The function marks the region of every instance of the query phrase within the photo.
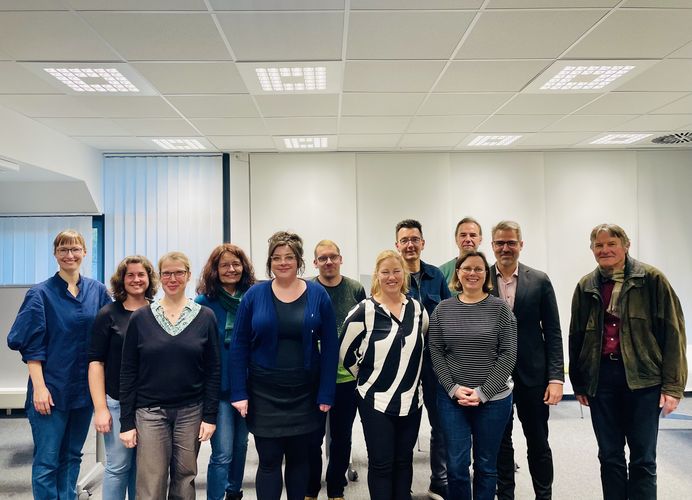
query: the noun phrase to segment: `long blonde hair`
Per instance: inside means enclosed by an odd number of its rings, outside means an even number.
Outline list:
[[[401,266],[404,273],[404,279],[401,288],[401,293],[406,294],[409,289],[410,275],[405,265],[404,259],[398,252],[391,250],[384,250],[378,254],[376,261],[371,283],[371,295],[376,295],[380,293],[381,289],[378,277],[379,269],[382,264],[382,262],[390,258],[395,259]]]

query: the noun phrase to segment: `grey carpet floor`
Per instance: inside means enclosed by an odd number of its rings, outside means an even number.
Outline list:
[[[551,410],[550,429],[555,468],[554,496],[555,500],[588,500],[601,498],[597,450],[587,407],[582,413],[574,400],[562,402]],[[661,421],[658,448],[658,498],[664,500],[692,498],[692,400],[684,399],[677,413]],[[32,441],[28,421],[22,416],[2,416],[0,423],[0,499],[31,500],[30,472],[32,455]],[[358,417],[354,426],[353,468],[358,472],[359,480],[350,483],[346,490],[347,500],[364,500],[369,498],[367,486],[367,454]],[[414,500],[426,500],[429,475],[429,428],[424,415],[418,446],[414,453]],[[514,428],[514,438],[518,465],[516,499],[533,499],[526,457],[526,447],[518,421]],[[249,447],[244,485],[245,499],[255,499],[254,475],[257,465],[257,457],[251,437]],[[209,444],[205,443],[200,452],[197,485],[198,499],[206,499],[206,466],[210,452]],[[93,430],[87,440],[82,471],[87,471],[95,465],[95,436]],[[101,500],[101,490],[97,487],[91,498]],[[324,488],[319,499],[327,498]]]

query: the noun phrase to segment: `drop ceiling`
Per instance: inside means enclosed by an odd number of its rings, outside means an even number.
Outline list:
[[[0,104],[92,147],[109,152],[158,151],[154,138],[195,138],[210,151],[285,151],[284,138],[291,136],[328,137],[328,151],[450,151],[475,149],[467,144],[478,135],[521,135],[509,145],[490,149],[684,148],[690,145],[662,146],[649,142],[656,136],[692,130],[692,1],[678,0],[163,0],[0,0]],[[140,75],[153,90],[153,95],[78,95],[51,83],[28,69],[34,62],[117,63]],[[607,65],[612,61],[643,61],[645,69],[623,82],[596,92],[535,93],[529,86],[561,61],[583,60]],[[262,94],[256,81],[247,83],[255,67],[308,65],[327,65],[337,84],[328,93]],[[594,146],[589,142],[605,134],[648,133],[650,138],[630,145]]]

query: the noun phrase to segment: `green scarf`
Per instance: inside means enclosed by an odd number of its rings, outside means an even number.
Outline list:
[[[231,341],[235,318],[240,301],[243,294],[242,292],[237,292],[233,296],[221,287],[219,297],[219,301],[224,310],[227,312],[226,317],[224,345],[229,345]]]
[[[625,272],[624,268],[618,271],[607,271],[599,267],[599,271],[603,279],[613,281],[614,285],[610,300],[607,309],[608,313],[616,317],[620,318],[619,308],[618,310],[619,297],[624,282]]]

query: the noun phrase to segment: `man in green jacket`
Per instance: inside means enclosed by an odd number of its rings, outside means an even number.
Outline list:
[[[656,499],[656,449],[659,413],[665,416],[675,410],[683,394],[687,379],[686,344],[683,312],[678,298],[662,271],[629,257],[630,240],[623,229],[615,224],[600,224],[590,234],[591,248],[599,267],[580,280],[574,293],[569,338],[570,377],[577,400],[583,405],[590,407],[592,423],[598,444],[603,494],[605,499]],[[626,441],[629,447],[629,471],[624,451]]]

